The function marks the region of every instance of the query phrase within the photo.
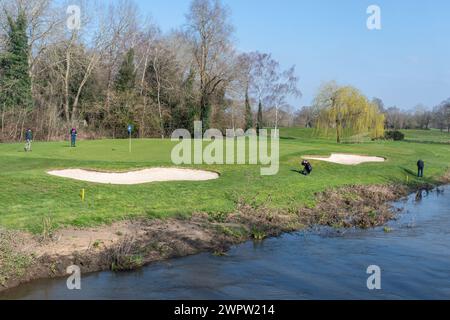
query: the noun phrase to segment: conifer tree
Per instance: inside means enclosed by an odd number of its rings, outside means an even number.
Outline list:
[[[129,92],[135,89],[136,74],[135,70],[134,61],[134,50],[130,49],[126,54],[124,59],[121,65],[117,75],[115,84],[116,88],[116,91],[121,92]]]
[[[262,102],[260,101],[258,105],[257,123],[257,133],[259,136],[259,129],[260,131],[263,127],[263,117],[262,106]]]
[[[33,106],[31,87],[31,80],[29,72],[29,63],[28,59],[29,53],[29,49],[27,31],[27,19],[24,12],[20,11],[15,21],[12,16],[8,16],[8,27],[9,27],[6,52],[0,58],[0,108],[4,111],[19,108],[28,110]]]
[[[246,130],[252,129],[253,127],[253,114],[251,108],[249,96],[248,88],[247,88],[245,96],[245,116]]]

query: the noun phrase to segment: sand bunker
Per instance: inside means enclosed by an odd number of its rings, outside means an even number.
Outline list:
[[[331,156],[329,157],[312,157],[308,156],[302,157],[309,160],[316,160],[330,162],[345,165],[356,165],[369,162],[384,162],[385,160],[384,158],[371,156],[365,156],[345,154],[331,154]]]
[[[106,184],[127,185],[141,184],[153,182],[176,181],[202,181],[218,179],[220,175],[214,172],[188,169],[170,168],[152,168],[136,171],[117,173],[112,173],[91,171],[80,169],[73,169],[49,171],[48,174],[60,177],[69,178],[77,180]]]

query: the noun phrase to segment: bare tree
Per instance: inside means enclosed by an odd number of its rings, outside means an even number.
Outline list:
[[[133,7],[123,6],[113,7],[112,5],[108,10],[90,5],[82,1],[77,4],[82,8],[83,13],[82,18],[81,29],[66,30],[64,38],[60,40],[61,45],[53,48],[59,50],[63,49],[64,53],[64,59],[55,62],[53,67],[57,69],[62,78],[64,89],[64,112],[66,121],[70,122],[74,124],[78,121],[79,113],[79,103],[80,97],[87,82],[91,77],[93,72],[107,54],[111,52],[111,47],[119,42],[120,38],[124,36],[124,30],[129,30],[129,21],[133,16]],[[76,67],[83,69],[83,75],[78,81],[78,83],[71,83],[73,79],[72,75]],[[72,97],[69,89],[73,85],[76,89]],[[80,49],[86,58],[78,59]],[[117,16],[118,21],[112,18],[112,16]],[[110,78],[107,85],[110,86]]]
[[[156,100],[158,108],[159,122],[160,131],[162,140],[164,139],[165,133],[165,127],[163,115],[163,108],[161,100],[161,93],[163,88],[167,90],[173,88],[170,79],[165,77],[166,74],[167,62],[166,58],[171,53],[162,41],[157,41],[154,45],[151,54],[151,67],[153,71],[153,79],[156,85]]]
[[[387,108],[385,112],[386,116],[386,124],[387,128],[392,129],[404,129],[406,126],[409,115],[405,112],[404,112],[397,107],[393,107]]]
[[[289,69],[282,72],[278,72],[275,69],[275,75],[273,81],[270,83],[269,90],[268,102],[275,108],[275,124],[274,122],[275,129],[278,129],[279,114],[280,108],[289,106],[287,99],[289,96],[297,97],[301,96],[301,92],[298,88],[298,79],[295,74],[295,68],[294,66]]]
[[[227,8],[223,6],[219,0],[193,0],[187,17],[187,33],[192,43],[193,56],[194,56],[200,83],[200,117],[205,128],[209,127],[211,109],[210,100],[211,96],[217,89],[219,85],[225,81],[229,80],[230,74],[229,64],[227,62],[227,58],[233,54],[231,39],[233,28],[228,20],[229,16],[229,12]]]
[[[250,83],[250,92],[255,96],[258,103],[257,124],[256,126],[258,134],[263,125],[263,102],[267,100],[270,95],[272,85],[277,79],[277,71],[279,67],[279,63],[273,59],[270,54],[265,54],[257,52],[252,52],[250,55],[251,64]]]
[[[114,80],[114,76],[119,66],[122,57],[126,51],[135,46],[142,40],[139,37],[139,28],[138,24],[140,20],[138,14],[137,6],[132,2],[122,0],[116,3],[110,3],[107,9],[108,13],[106,17],[106,25],[104,37],[106,37],[109,44],[106,48],[101,62],[106,78],[106,95],[104,103],[105,110],[108,114],[110,107],[112,88]],[[144,58],[146,54],[142,54],[141,57]],[[150,36],[149,32],[146,36]]]
[[[312,128],[314,127],[316,123],[318,118],[318,114],[317,110],[313,107],[309,106],[305,106],[300,109],[300,110],[296,112],[294,122],[295,125],[301,126],[307,128]]]
[[[441,103],[440,105],[435,108],[435,118],[438,124],[439,129],[441,129],[441,131],[446,128],[449,133],[450,133],[450,98]]]
[[[149,21],[146,24],[144,31],[138,34],[136,46],[136,54],[138,58],[136,66],[136,73],[138,76],[139,82],[138,86],[140,103],[139,129],[139,137],[145,137],[145,124],[148,113],[148,97],[147,93],[148,89],[148,83],[145,78],[146,78],[147,70],[151,62],[151,58],[150,54],[153,44],[158,36],[160,35],[160,29]]]
[[[273,59],[270,54],[261,53],[257,52],[250,53],[251,65],[250,85],[251,91],[256,97],[259,104],[262,104],[267,98],[270,94],[271,88],[273,84],[277,81],[277,70],[279,67],[279,63]]]

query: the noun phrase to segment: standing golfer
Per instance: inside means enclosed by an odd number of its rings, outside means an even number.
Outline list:
[[[30,128],[28,128],[25,133],[25,137],[26,141],[25,148],[24,148],[26,152],[32,151],[31,143],[32,143],[33,136],[32,132]]]
[[[418,171],[418,176],[419,178],[423,177],[424,173],[424,169],[425,165],[423,160],[419,160],[417,163]]]
[[[71,138],[71,147],[75,147],[76,146],[77,130],[74,128],[72,128],[70,132]]]

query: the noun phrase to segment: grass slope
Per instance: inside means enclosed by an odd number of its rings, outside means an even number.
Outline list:
[[[231,212],[240,199],[252,203],[287,208],[314,204],[314,193],[333,187],[351,184],[370,184],[396,182],[405,182],[408,175],[410,183],[416,181],[414,175],[416,162],[420,157],[426,161],[426,176],[431,180],[440,176],[450,167],[450,145],[436,143],[382,142],[368,142],[360,144],[338,145],[331,140],[313,138],[311,130],[303,129],[287,129],[281,131],[280,152],[280,170],[277,176],[260,176],[260,167],[247,165],[213,166],[201,165],[194,168],[214,170],[221,173],[221,179],[203,182],[168,182],[129,186],[116,186],[95,184],[50,176],[45,172],[51,169],[72,168],[111,170],[122,170],[161,166],[172,166],[170,159],[171,149],[176,144],[166,140],[134,140],[132,153],[128,153],[128,140],[116,140],[80,141],[78,148],[69,148],[66,142],[34,143],[32,153],[24,153],[22,144],[0,144],[0,226],[10,229],[20,229],[42,233],[44,219],[55,228],[63,226],[91,226],[134,217],[165,217],[190,214],[201,211],[210,213]],[[362,154],[387,157],[388,161],[384,163],[365,164],[351,167],[323,162],[313,161],[314,171],[310,177],[304,177],[291,170],[298,168],[301,155],[326,155],[332,152]],[[80,202],[79,191],[86,188],[86,202]]]

